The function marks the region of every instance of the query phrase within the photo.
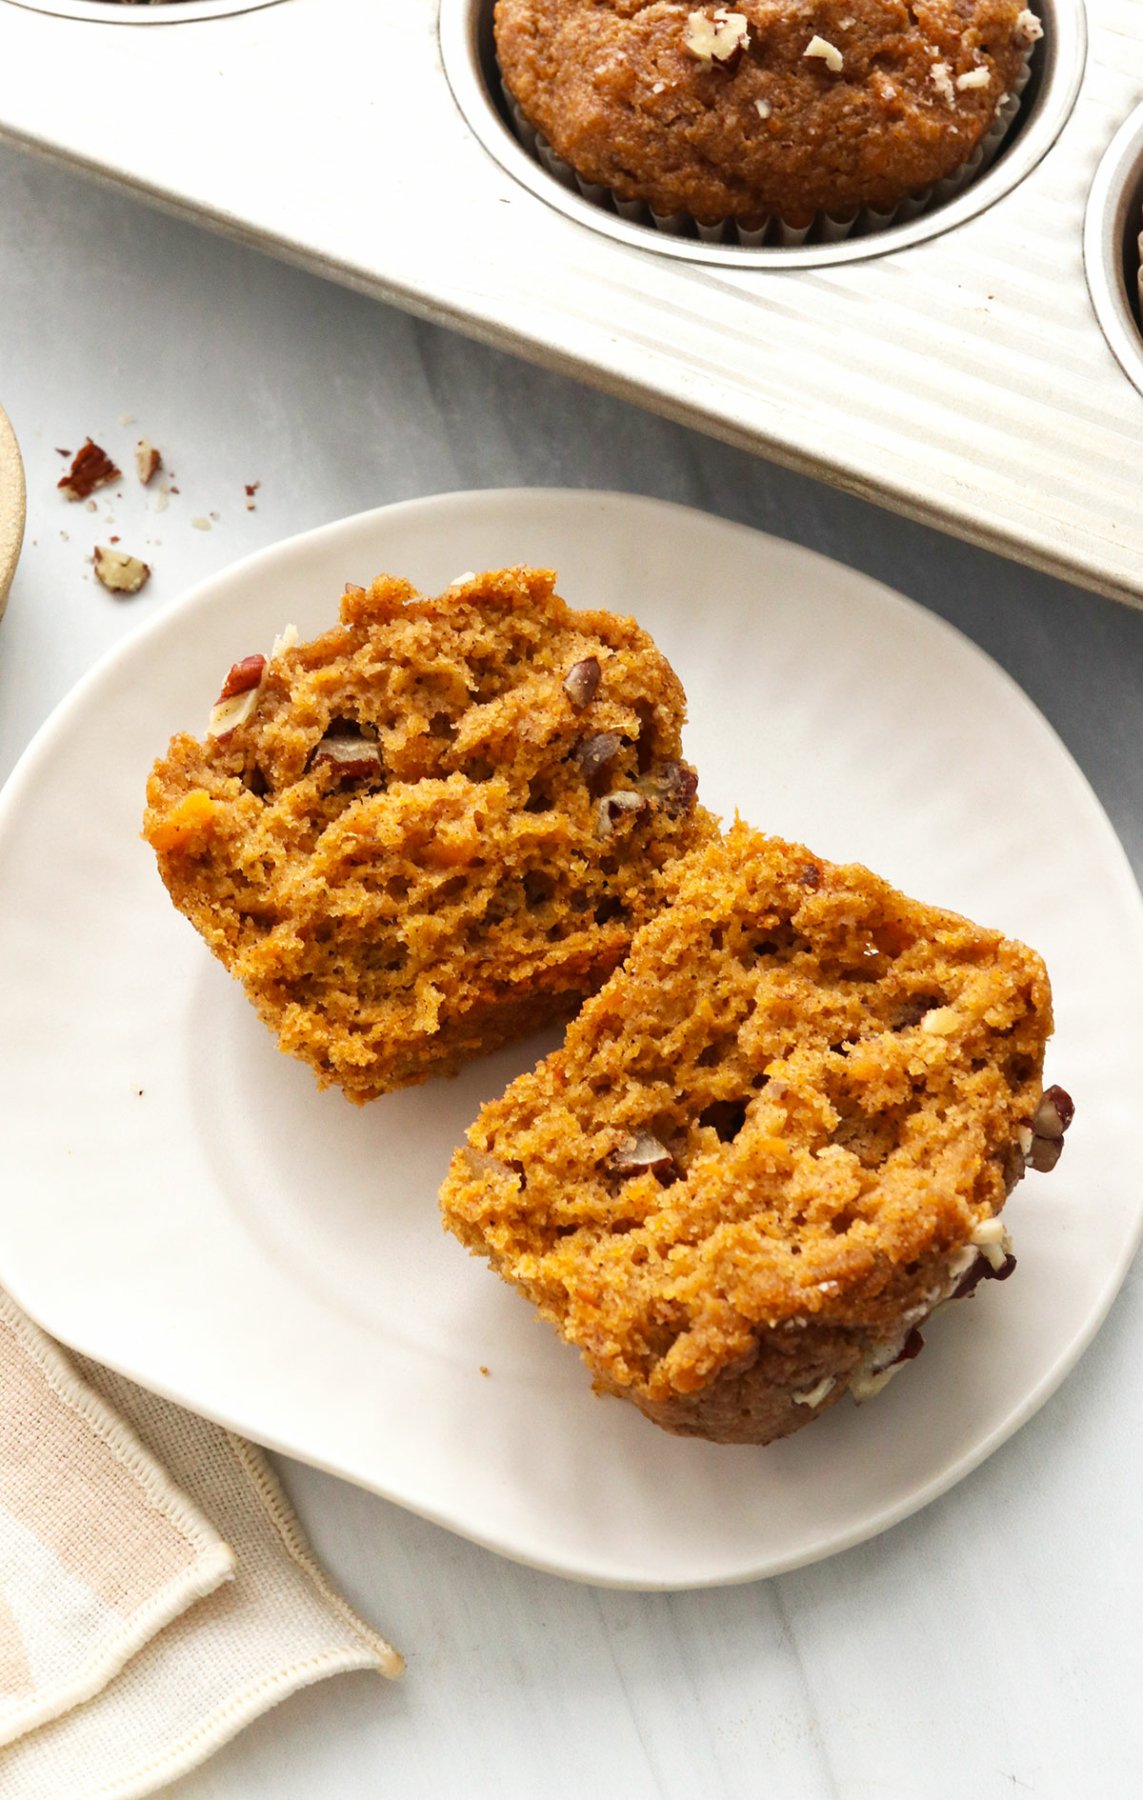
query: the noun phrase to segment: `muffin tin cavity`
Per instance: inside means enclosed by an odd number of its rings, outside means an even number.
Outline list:
[[[1084,256],[1086,277],[1094,309],[1111,350],[1134,386],[1143,394],[1143,292],[1141,288],[1141,255],[1143,227],[1143,104],[1130,114],[1113,138],[1101,160],[1089,194],[1084,231]]]
[[[60,17],[91,23],[140,24],[178,24],[211,19],[279,4],[282,0],[8,0],[8,3]]]
[[[494,158],[524,187],[576,222],[620,242],[689,261],[734,267],[802,267],[859,260],[917,243],[971,219],[1016,186],[1050,149],[1072,109],[1082,77],[1086,50],[1086,25],[1082,0],[1035,0],[1044,33],[1033,49],[1019,107],[1000,148],[980,171],[959,182],[954,179],[907,203],[889,218],[866,212],[840,226],[825,218],[803,236],[772,225],[756,242],[728,241],[721,227],[708,238],[689,222],[681,229],[658,227],[645,208],[618,208],[603,189],[581,189],[575,178],[518,119],[502,90],[493,39],[493,0],[440,0],[440,41],[444,66],[456,102],[472,130]]]

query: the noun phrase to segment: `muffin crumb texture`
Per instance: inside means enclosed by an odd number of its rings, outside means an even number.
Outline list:
[[[1026,1166],[1051,1167],[1073,1109],[1061,1089],[1042,1090],[1043,1055],[1052,1020],[1048,977],[1036,953],[953,914],[913,902],[859,866],[838,866],[739,824],[674,865],[665,882],[666,907],[638,932],[629,958],[571,1024],[563,1047],[485,1107],[452,1164],[441,1195],[446,1226],[521,1291],[583,1356],[599,1389],[625,1396],[667,1430],[729,1442],[768,1443],[805,1425],[848,1392],[866,1398],[922,1348],[921,1325],[940,1304],[1014,1268],[1000,1211]]]
[[[586,183],[600,184],[622,201],[643,201],[659,216],[686,215],[707,224],[731,218],[752,229],[773,216],[802,229],[822,213],[841,219],[867,208],[883,213],[958,171],[967,162],[1019,80],[1030,47],[1042,33],[1038,17],[1018,0],[826,0],[819,4],[764,0],[699,8],[658,0],[500,0],[494,13],[498,60],[507,87],[527,119]]]
[[[666,660],[634,621],[603,612],[574,612],[555,594],[551,572],[522,568],[464,577],[434,599],[391,577],[345,591],[339,626],[308,644],[286,631],[270,652],[241,655],[225,677],[204,740],[177,735],[148,782],[145,830],[171,898],[238,980],[282,1044],[355,1101],[456,1069],[463,1061],[572,1012],[626,954],[634,929],[655,911],[663,867],[715,829],[696,801],[697,777],[681,756],[684,691]]]

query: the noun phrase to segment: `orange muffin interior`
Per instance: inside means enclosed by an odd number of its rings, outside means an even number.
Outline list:
[[[446,1226],[526,1295],[584,1357],[599,1387],[626,1396],[665,1428],[730,1441],[764,1442],[796,1429],[869,1376],[900,1360],[910,1333],[989,1256],[988,1273],[1009,1271],[996,1217],[1046,1129],[1041,1068],[1052,1021],[1048,976],[1035,952],[951,913],[913,902],[861,867],[837,865],[739,824],[668,871],[665,909],[638,931],[629,958],[572,1023],[563,1046],[484,1109],[454,1159],[441,1196]]]
[[[145,829],[172,899],[244,988],[281,1043],[356,1102],[436,1074],[573,1010],[622,960],[635,929],[657,909],[665,866],[715,828],[696,800],[697,778],[681,757],[684,691],[665,658],[635,621],[608,612],[575,612],[556,594],[552,572],[520,567],[461,579],[434,599],[389,576],[345,592],[339,626],[308,644],[282,640],[269,657],[245,656],[229,672],[206,739],[178,734],[149,777]]]

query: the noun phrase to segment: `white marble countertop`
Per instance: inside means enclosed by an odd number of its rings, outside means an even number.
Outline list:
[[[1002,1800],[1025,1793],[1046,1800],[1137,1800],[1140,1790],[1143,1412],[1134,1388],[1143,1294],[1137,1267],[1092,1350],[1041,1413],[978,1472],[934,1506],[874,1542],[804,1571],[733,1590],[647,1596],[582,1588],[514,1566],[328,1476],[285,1462],[282,1474],[320,1554],[354,1601],[408,1653],[408,1677],[398,1688],[361,1675],[321,1683],[259,1723],[176,1790],[190,1800],[353,1800],[449,1796],[819,1800]],[[38,725],[97,655],[199,577],[272,540],[378,503],[449,489],[534,484],[625,488],[683,501],[795,538],[872,573],[955,622],[1014,674],[1062,735],[1103,801],[1139,872],[1143,867],[1143,616],[1028,572],[169,219],[57,169],[5,150],[0,166],[0,396],[24,448],[29,493],[26,547],[0,634],[0,779]],[[133,481],[94,517],[56,497],[62,457],[89,433],[124,457],[140,432],[164,448],[179,490],[162,513]],[[141,597],[118,602],[95,584],[86,557],[112,531],[155,566]],[[255,511],[246,511],[244,485],[258,481]]]

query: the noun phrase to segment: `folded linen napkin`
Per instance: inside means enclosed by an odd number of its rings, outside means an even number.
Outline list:
[[[154,1397],[86,1359],[67,1360],[0,1289],[0,1747],[0,1800],[132,1800],[168,1783],[201,1761],[248,1722],[299,1688],[336,1672],[369,1668],[392,1678],[402,1672],[402,1657],[355,1614],[315,1563],[288,1502],[264,1457],[243,1439]]]

